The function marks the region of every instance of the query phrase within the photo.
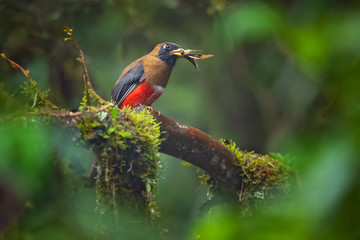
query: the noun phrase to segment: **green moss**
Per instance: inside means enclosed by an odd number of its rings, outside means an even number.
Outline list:
[[[44,102],[40,99],[46,99],[48,98],[48,94],[50,90],[50,89],[43,91],[41,91],[36,81],[34,80],[29,76],[28,77],[28,81],[25,82],[21,85],[22,91],[21,93],[28,97],[29,97],[30,101],[31,101],[32,107],[44,105]]]
[[[192,167],[192,164],[188,162],[184,161],[183,162],[182,160],[181,165],[190,167],[191,165]]]
[[[199,178],[202,185],[209,185],[209,184],[211,180],[211,176],[204,170],[200,168],[197,168],[198,178]]]
[[[232,152],[233,152],[238,160],[237,166],[239,167],[239,173],[242,178],[242,186],[238,196],[240,201],[250,202],[258,200],[267,200],[278,196],[288,189],[288,180],[290,169],[288,165],[279,158],[275,158],[269,155],[263,155],[252,152],[242,151],[239,149],[233,141],[227,141],[221,140],[222,144],[228,148]]]
[[[86,140],[90,138],[94,131],[92,130],[101,125],[97,120],[90,118],[82,118],[82,119],[77,125],[78,129],[79,129],[81,134],[82,134],[83,139]]]
[[[126,205],[130,203],[137,206],[133,209],[146,208],[150,218],[154,220],[160,216],[154,198],[156,192],[158,175],[162,167],[159,156],[158,149],[161,142],[160,135],[160,125],[155,120],[148,110],[137,111],[130,108],[126,108],[119,110],[116,106],[103,112],[96,113],[84,113],[81,117],[77,125],[84,141],[90,144],[98,160],[98,171],[96,179],[97,199],[97,209],[99,213],[103,214],[107,212],[115,211],[115,205]]]

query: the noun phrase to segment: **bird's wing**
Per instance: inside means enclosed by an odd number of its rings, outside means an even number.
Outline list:
[[[115,105],[119,105],[128,95],[131,92],[144,80],[145,80],[145,76],[142,62],[138,62],[134,67],[125,74],[122,76],[120,78],[115,85],[111,93],[112,97],[112,101],[113,101]]]

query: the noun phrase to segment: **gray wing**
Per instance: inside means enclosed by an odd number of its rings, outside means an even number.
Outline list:
[[[115,85],[111,93],[112,99],[115,105],[119,105],[135,88],[139,86],[141,82],[146,79],[145,78],[144,71],[142,62],[136,65],[136,66],[120,79],[118,81]]]

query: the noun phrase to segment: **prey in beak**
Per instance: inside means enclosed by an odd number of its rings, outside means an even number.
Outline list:
[[[196,60],[204,59],[209,58],[215,56],[213,55],[200,54],[196,53],[202,50],[195,50],[179,48],[177,49],[169,52],[172,54],[176,56],[184,58],[188,60],[193,64],[196,69],[198,69],[198,64],[197,66]]]

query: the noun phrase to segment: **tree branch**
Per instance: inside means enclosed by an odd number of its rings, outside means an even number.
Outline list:
[[[242,182],[237,165],[238,161],[235,155],[227,148],[217,140],[205,133],[193,127],[181,124],[171,119],[153,112],[153,116],[156,118],[158,122],[161,122],[160,129],[162,133],[161,138],[163,138],[159,151],[191,163],[208,172],[212,178],[232,191],[239,192]]]

